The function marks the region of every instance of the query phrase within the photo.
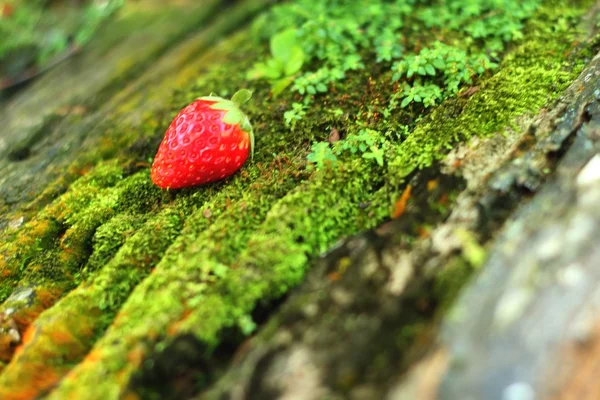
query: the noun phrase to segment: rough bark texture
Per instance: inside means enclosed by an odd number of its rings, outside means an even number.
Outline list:
[[[498,70],[434,109],[410,116],[410,136],[390,148],[384,166],[357,156],[340,161],[339,167],[316,170],[305,167],[312,140],[344,139],[357,114],[390,93],[389,75],[366,72],[351,74],[291,133],[280,116],[297,97],[271,98],[267,85],[256,84],[254,105],[248,110],[257,132],[257,158],[227,182],[173,192],[159,190],[149,180],[148,163],[172,117],[183,105],[214,87],[229,91],[246,84],[245,72],[266,50],[252,41],[245,23],[269,4],[259,0],[225,6],[216,2],[132,2],[89,49],[2,101],[0,137],[0,357],[0,398],[5,399],[272,399],[596,399],[600,392],[594,372],[598,365],[598,281],[600,274],[600,61],[595,21],[598,6],[586,1],[569,10],[577,17],[577,43],[544,25],[561,17],[548,5],[524,28],[525,38],[508,49]],[[330,118],[328,104],[339,104],[347,113]]]

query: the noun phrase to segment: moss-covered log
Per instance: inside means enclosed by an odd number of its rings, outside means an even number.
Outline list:
[[[182,1],[167,5],[148,0],[128,3],[83,52],[2,101],[0,140],[0,399],[277,398],[286,395],[302,398],[499,398],[526,390],[546,396],[571,386],[583,387],[584,367],[558,371],[564,380],[549,383],[545,360],[559,363],[568,352],[568,344],[555,345],[565,330],[552,324],[549,301],[578,292],[578,301],[592,301],[593,286],[578,290],[599,260],[593,235],[575,235],[567,252],[549,248],[570,225],[575,232],[597,229],[596,200],[598,137],[597,7],[590,1],[507,2],[502,6],[479,0],[416,2],[294,0],[281,5],[259,0],[230,3]],[[212,91],[226,97],[244,86],[254,91],[247,110],[256,132],[256,155],[240,172],[222,182],[174,191],[161,190],[150,181],[150,162],[171,119],[189,102]],[[298,36],[287,47],[303,54],[292,67],[281,64],[281,29],[293,28]],[[548,327],[538,344],[555,343],[528,359],[525,340],[534,321]],[[537,284],[544,250],[556,252],[547,267],[572,285]],[[575,302],[552,308],[564,322],[575,315]],[[455,306],[460,291],[477,270],[484,271]],[[507,373],[514,362],[521,362],[523,375]],[[553,214],[550,199],[558,199]]]

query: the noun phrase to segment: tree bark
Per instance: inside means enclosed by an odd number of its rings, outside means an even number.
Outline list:
[[[413,122],[413,131],[383,168],[358,157],[324,172],[306,169],[306,157],[314,134],[288,132],[284,143],[279,139],[283,113],[295,99],[277,100],[257,83],[258,104],[251,109],[257,135],[258,159],[229,181],[201,188],[162,192],[151,183],[148,164],[174,114],[209,86],[245,80],[234,67],[266,49],[248,44],[250,32],[244,24],[271,3],[265,0],[232,3],[183,1],[160,7],[150,1],[130,2],[81,56],[66,61],[18,92],[0,100],[0,158],[0,398],[197,399],[597,399],[600,393],[594,372],[598,364],[598,281],[600,277],[600,60],[595,19],[598,7],[587,10],[579,43],[562,56],[548,50],[547,68],[562,62],[559,73],[574,74],[557,100],[552,97],[562,78],[542,84],[544,108],[515,105],[517,118],[501,121],[502,107],[513,106],[505,96],[519,98],[519,87],[505,88],[511,74],[530,67],[527,41],[511,48],[499,70]],[[307,115],[309,128],[344,141],[351,113],[331,119],[318,113]],[[501,120],[498,132],[466,134],[472,123]],[[351,85],[346,95],[333,93],[331,103],[363,90]],[[359,72],[348,82],[368,84]],[[432,161],[425,165],[410,161],[420,157]],[[368,96],[379,102],[375,85]],[[540,90],[524,79],[523,88]],[[432,146],[441,156],[429,155]]]

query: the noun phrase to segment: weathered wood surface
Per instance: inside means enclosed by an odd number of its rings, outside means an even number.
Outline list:
[[[258,161],[232,181],[201,190],[164,193],[150,185],[147,160],[173,114],[195,95],[195,79],[211,73],[207,66],[239,59],[240,34],[232,33],[269,2],[257,0],[232,5],[215,20],[212,12],[222,7],[215,1],[172,3],[165,12],[163,1],[130,2],[122,16],[106,27],[109,38],[2,101],[0,112],[0,236],[9,245],[0,248],[0,268],[4,281],[0,311],[0,397],[8,399],[67,398],[325,399],[594,399],[600,397],[596,379],[600,213],[600,58],[586,59],[587,67],[558,100],[535,112],[524,112],[506,129],[456,145],[440,162],[409,174],[397,199],[397,177],[383,175],[394,168],[364,171],[349,162],[340,173],[320,176],[304,172],[308,141],[290,136],[285,146],[260,136]],[[469,95],[481,102],[482,118],[496,119],[494,84],[483,85],[423,122],[422,134],[444,117],[443,129],[468,108]],[[331,246],[330,239],[348,236],[376,220],[371,203],[395,201],[395,219]],[[245,341],[240,331],[248,312],[260,325],[257,333]],[[598,50],[591,28],[582,35],[583,48]],[[515,48],[517,63],[526,64],[527,46]],[[262,130],[271,123],[254,110],[254,116]],[[455,305],[456,296],[472,274],[476,275]],[[305,269],[309,271],[301,286],[282,297],[290,287],[301,281]],[[406,147],[429,142],[421,136]],[[573,59],[583,58],[573,46]]]
[[[511,218],[496,240],[481,275],[461,298],[448,322],[443,343],[448,347],[451,365],[442,385],[442,398],[468,397],[497,399],[518,398],[592,399],[600,397],[600,390],[594,372],[599,362],[597,347],[598,300],[600,255],[600,56],[596,58],[571,89],[580,93],[559,103],[558,110],[540,118],[539,127],[533,126],[531,132],[537,142],[529,152],[512,160],[507,177],[517,183],[523,174],[539,176],[550,157],[559,159],[556,171],[543,186],[533,188],[537,193],[530,203],[520,208]],[[504,187],[507,175],[492,178],[492,187]],[[544,134],[548,127],[554,127],[550,134]]]

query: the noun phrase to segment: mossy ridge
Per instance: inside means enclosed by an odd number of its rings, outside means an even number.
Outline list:
[[[53,386],[75,365],[80,362],[88,352],[95,341],[112,321],[117,310],[133,288],[149,274],[152,267],[161,259],[163,254],[180,232],[185,217],[196,205],[180,198],[148,220],[134,235],[129,238],[110,261],[89,280],[71,292],[37,318],[25,333],[23,343],[13,359],[0,376],[0,398],[7,399],[23,395],[23,388],[27,388],[28,398],[37,396]]]
[[[84,204],[89,200],[81,196],[75,195],[71,197],[75,197],[75,201],[73,201],[73,209],[70,213],[67,209],[66,215],[70,217],[70,222],[76,221],[80,219],[88,219],[84,218],[86,212],[88,212],[88,209],[83,207],[80,209],[79,205]],[[61,204],[56,207],[49,206],[44,212],[51,215],[55,213],[56,210],[61,210],[65,205],[69,205],[71,200],[69,194],[73,194],[71,190],[67,195],[63,196],[69,199],[64,203],[66,204]],[[76,188],[81,187],[85,188],[88,180],[95,175],[92,173],[86,175],[86,179],[81,179],[72,187]],[[232,193],[236,193],[241,190],[238,186]],[[185,191],[180,194],[185,196]],[[78,215],[83,213],[84,217]],[[279,160],[278,163],[282,163]],[[62,219],[62,213],[61,216]]]
[[[249,314],[258,301],[272,299],[282,295],[302,280],[309,259],[325,251],[343,235],[350,235],[364,229],[364,224],[368,222],[364,217],[368,212],[359,207],[360,203],[368,201],[383,179],[372,176],[374,168],[364,163],[361,159],[354,159],[345,164],[343,168],[329,170],[325,173],[317,174],[276,203],[270,210],[264,223],[254,232],[245,251],[241,253],[234,268],[214,288],[211,295],[222,297],[224,302],[230,302],[228,308],[233,320],[250,318]],[[217,340],[216,332],[196,332],[199,338]],[[194,329],[198,321],[188,320],[186,324],[188,329]]]
[[[356,204],[369,196],[370,169],[356,160],[344,170],[331,170],[327,176],[321,174],[299,186],[272,206],[262,197],[248,196],[234,205],[196,239],[200,248],[190,250],[196,252],[196,266],[184,252],[179,258],[176,265],[165,265],[166,271],[161,274],[162,261],[151,276],[139,286],[120,311],[126,318],[119,317],[94,350],[97,364],[76,367],[53,395],[58,397],[84,390],[83,381],[87,385],[99,378],[98,370],[109,371],[123,378],[132,374],[147,352],[158,351],[168,344],[172,335],[192,331],[212,349],[219,341],[218,333],[227,326],[241,325],[240,329],[247,329],[253,325],[246,312],[237,309],[239,304],[231,302],[230,296],[222,296],[221,290],[234,283],[222,284],[218,282],[228,280],[229,275],[246,268],[237,261],[233,270],[219,261],[236,259],[229,246],[241,242],[240,235],[255,238],[264,234],[276,235],[284,255],[305,268],[307,257],[306,253],[324,249],[339,237],[342,231],[362,229],[356,226],[356,213],[364,212]],[[279,237],[280,214],[270,215],[279,208],[284,208],[285,221],[303,219],[302,224],[313,224],[328,220],[339,229],[336,234],[327,231],[326,227],[305,233],[308,243],[297,245],[288,242],[288,236]],[[116,396],[125,382],[106,379],[96,385],[106,387],[104,396]],[[292,279],[277,277],[279,290],[297,283],[304,274],[296,268],[291,271]],[[251,209],[262,215],[268,212],[266,221],[253,234],[250,228],[261,220],[260,215],[247,215]],[[268,258],[268,240],[254,251]],[[340,192],[314,190],[328,187],[332,180],[337,178],[336,189]],[[307,213],[323,211],[329,218],[312,219]],[[231,232],[232,226],[244,226],[243,221],[250,224],[248,231]],[[259,293],[252,288],[237,282],[242,290]],[[347,193],[346,199],[340,204],[336,195]],[[243,309],[249,312],[253,304],[243,304]],[[290,261],[279,260],[278,264],[283,267]],[[240,214],[238,207],[243,204],[245,212]],[[271,256],[277,259],[283,253],[277,252]],[[362,193],[357,197],[349,194],[354,191]],[[115,345],[113,338],[119,338],[120,345]],[[157,301],[148,304],[149,296]],[[283,291],[275,291],[272,295],[280,295]],[[224,307],[214,307],[218,303],[224,303]],[[242,254],[249,250],[243,245]],[[130,362],[133,353],[136,363]],[[310,209],[298,207],[301,203]],[[256,245],[252,238],[250,246]],[[228,235],[219,237],[225,231]],[[203,324],[195,325],[201,319]],[[208,291],[208,297],[202,294]]]
[[[6,242],[0,249],[0,270],[3,277],[11,280],[2,286],[0,301],[4,300],[10,293],[16,281],[20,278],[22,271],[28,262],[34,257],[54,246],[56,236],[65,231],[63,225],[67,217],[77,213],[86,208],[91,201],[98,198],[106,189],[115,185],[123,176],[123,170],[113,162],[100,164],[86,175],[80,179],[78,183],[73,185],[69,191],[56,201],[43,212],[24,224],[15,234],[7,230],[1,234]]]
[[[491,78],[480,81],[479,90],[470,99],[460,98],[449,100],[426,117],[405,140],[393,149],[388,171],[393,186],[400,186],[405,178],[415,170],[430,166],[435,161],[440,159],[458,142],[468,140],[474,136],[483,136],[495,133],[511,123],[518,117],[529,112],[534,112],[550,102],[555,100],[582,70],[585,64],[583,57],[586,53],[585,48],[570,59],[565,55],[573,50],[573,43],[578,37],[577,27],[580,17],[586,10],[584,5],[591,2],[585,1],[574,5],[570,2],[557,0],[540,8],[533,19],[526,24],[525,40],[505,57],[498,71]],[[554,28],[567,17],[568,25],[562,28]]]
[[[286,165],[282,171],[277,170],[275,161],[269,168],[249,168],[260,175],[249,181],[240,175],[237,179],[251,185],[242,191],[237,185],[227,186],[186,220],[186,226],[149,277],[141,283],[123,306],[112,326],[93,349],[94,361],[77,367],[67,377],[53,395],[60,396],[71,391],[76,392],[87,389],[78,383],[88,381],[98,368],[118,374],[124,379],[132,374],[149,351],[162,344],[158,340],[178,331],[177,327],[187,314],[193,314],[195,304],[201,301],[200,293],[227,271],[228,267],[225,263],[231,263],[245,246],[250,233],[264,218],[272,203],[296,186],[303,174],[298,172],[297,165],[293,163]],[[123,389],[122,381],[113,380],[101,382],[108,388],[98,396],[107,396]],[[119,338],[118,345],[112,338]],[[153,299],[151,304],[147,303],[149,298]]]
[[[74,273],[81,262],[86,260],[90,252],[91,240],[97,228],[115,215],[124,212],[149,212],[163,201],[170,201],[167,194],[161,192],[151,184],[147,171],[143,171],[118,181],[109,181],[115,186],[109,186],[98,189],[96,175],[85,178],[73,185],[73,190],[62,196],[49,207],[39,214],[41,219],[55,219],[61,226],[62,234],[59,240],[54,240],[47,248],[39,248],[37,253],[29,259],[22,262],[20,266],[20,285],[36,285],[47,279],[51,279],[53,284],[65,278],[72,280],[69,276]],[[43,268],[33,268],[37,265],[43,266]],[[117,178],[123,178],[119,172]]]
[[[116,214],[132,212],[151,214],[156,205],[160,206],[160,199],[169,200],[167,194],[161,192],[151,184],[147,171],[142,171],[118,182],[113,186],[100,189],[92,196],[71,196],[87,187],[91,189],[97,182],[108,182],[87,177],[74,186],[74,191],[66,194],[50,207],[40,214],[42,218],[56,218],[61,227],[61,231],[57,232],[61,239],[55,238],[45,247],[35,246],[31,255],[21,259],[18,268],[18,278],[14,276],[9,288],[28,287],[35,288],[36,295],[46,291],[53,291],[52,301],[36,302],[15,307],[9,302],[4,302],[0,307],[0,312],[5,313],[11,310],[9,319],[3,323],[9,324],[13,321],[22,321],[17,325],[21,334],[37,316],[74,287],[78,283],[76,278],[81,267],[86,261],[91,251],[91,240],[97,228]],[[2,358],[10,358],[13,348],[1,349],[8,354],[2,354]],[[64,208],[74,210],[72,214],[65,214],[60,204],[64,204]],[[82,197],[91,202],[87,205],[81,202]],[[13,267],[20,261],[16,258]],[[103,175],[93,174],[96,178]]]
[[[417,126],[412,135],[394,150],[401,152],[390,163],[391,180],[390,187],[397,188],[416,170],[430,166],[440,159],[458,142],[468,140],[472,137],[496,134],[519,117],[534,112],[557,99],[578,75],[595,52],[590,50],[597,46],[597,39],[575,47],[582,35],[579,29],[580,18],[592,2],[588,1],[567,4],[563,1],[555,1],[540,8],[533,19],[526,24],[525,37],[522,44],[514,47],[501,64],[498,72],[490,78],[480,81],[479,92],[469,99],[459,98],[447,101],[436,109]],[[431,278],[431,298],[438,304],[433,320],[423,321],[410,329],[405,339],[407,344],[414,343],[416,338],[437,327],[441,318],[447,317],[447,312],[462,288],[471,278],[480,265],[474,258],[470,258],[465,253],[448,259],[446,267]]]
[[[60,223],[54,219],[36,218],[27,223],[16,233],[12,233],[5,232],[3,238],[5,242],[0,248],[0,274],[2,277],[2,284],[0,287],[0,300],[3,301],[10,295],[20,275],[21,266],[37,254],[40,249],[44,249],[50,247],[62,228]]]
[[[151,216],[141,213],[123,213],[110,218],[107,222],[99,226],[93,237],[91,246],[93,250],[88,259],[86,265],[82,268],[80,273],[81,277],[76,280],[83,281],[97,270],[99,270],[107,264],[115,255],[119,249]]]

